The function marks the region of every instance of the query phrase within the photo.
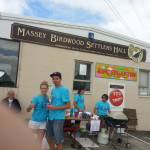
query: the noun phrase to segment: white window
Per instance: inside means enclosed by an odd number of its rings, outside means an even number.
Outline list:
[[[75,61],[75,66],[74,77],[73,86],[73,90],[78,90],[81,85],[85,87],[86,89],[86,91],[91,91],[91,62],[79,61]]]
[[[150,95],[150,71],[148,70],[140,70],[139,79],[139,95],[143,95],[146,96]]]

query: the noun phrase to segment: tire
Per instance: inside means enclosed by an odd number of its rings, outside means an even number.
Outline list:
[[[131,144],[129,143],[127,143],[126,146],[126,148],[129,148],[127,149],[131,148]]]
[[[122,143],[122,139],[120,138],[117,139],[118,143]]]

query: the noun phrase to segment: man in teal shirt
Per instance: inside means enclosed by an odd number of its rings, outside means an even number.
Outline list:
[[[60,72],[55,72],[49,76],[52,77],[53,84],[56,86],[52,89],[51,95],[52,95],[51,103],[48,107],[49,113],[48,117],[47,130],[46,134],[47,140],[51,150],[54,150],[55,148],[55,143],[57,146],[57,150],[61,150],[63,149],[62,142],[64,141],[63,134],[63,127],[65,119],[65,110],[70,108],[71,107],[70,100],[69,92],[68,88],[62,85],[61,84],[62,77]]]

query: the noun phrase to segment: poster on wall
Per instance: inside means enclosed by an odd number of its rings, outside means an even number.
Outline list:
[[[137,70],[137,68],[133,68],[121,66],[118,66],[109,64],[105,64],[97,63],[96,66],[96,72],[95,76],[100,78],[104,78],[115,79],[122,80],[133,81],[137,81],[138,68]]]
[[[79,76],[80,75],[86,75],[87,69],[87,65],[85,64],[80,64]]]
[[[108,102],[110,105],[111,111],[123,111],[123,109],[125,105],[125,84],[113,83],[109,83],[108,92],[109,99]]]

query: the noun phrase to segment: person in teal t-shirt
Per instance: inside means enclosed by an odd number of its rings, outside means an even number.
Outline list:
[[[51,93],[52,97],[51,101],[51,105],[56,106],[61,106],[66,105],[66,102],[70,102],[69,90],[64,86],[62,84],[61,86],[57,88],[55,87],[53,88]],[[65,119],[65,114],[66,110],[64,109],[60,109],[56,110],[49,110],[48,120],[49,118],[49,120],[60,119]]]
[[[84,99],[84,94],[86,90],[86,88],[85,87],[81,85],[78,90],[77,94],[75,94],[74,99],[73,106],[74,104],[74,109],[75,113],[76,111],[80,112],[84,112],[85,108]],[[76,133],[76,137],[80,137],[80,131],[79,133],[80,123],[81,121],[76,120],[75,123],[75,127],[77,132]]]
[[[74,111],[78,111],[81,112],[85,110],[84,98],[84,94],[86,90],[87,89],[83,86],[80,86],[79,90],[78,91],[76,95],[75,93],[74,99],[74,103],[73,103],[75,107],[74,106]]]
[[[94,114],[96,114],[100,116],[104,116],[108,115],[109,112],[110,114],[110,106],[108,102],[107,103],[108,97],[108,95],[107,94],[103,94],[102,96],[102,100],[98,101],[95,105],[94,110]]]
[[[37,138],[38,142],[42,143],[42,140],[44,136],[46,127],[47,119],[48,116],[47,103],[49,103],[49,98],[47,94],[47,93],[49,86],[47,82],[45,81],[43,81],[40,86],[41,94],[35,95],[37,96],[34,96],[31,102],[31,103],[27,109],[27,112],[30,112],[33,108],[34,110],[30,119],[28,126],[29,128],[33,129],[34,133],[37,133]]]
[[[62,77],[60,72],[55,72],[49,76],[52,77],[53,84],[56,86],[52,89],[51,95],[52,97],[50,106],[47,107],[48,110],[49,108],[49,113],[47,127],[46,135],[47,141],[51,150],[54,150],[55,148],[55,143],[57,147],[56,149],[62,150],[63,148],[62,142],[64,141],[63,133],[63,129],[65,118],[65,110],[70,108],[71,107],[70,100],[69,92],[68,88],[67,88],[61,84]]]
[[[39,122],[43,122],[47,120],[48,112],[48,110],[46,109],[48,101],[48,99],[47,101],[48,95],[42,96],[41,94],[37,94],[39,95],[34,96],[31,102],[34,106],[35,104],[34,110],[30,119],[33,121]]]
[[[100,117],[101,123],[101,128],[105,127],[104,126],[104,122],[103,117],[107,116],[109,112],[110,114],[111,110],[110,112],[110,106],[108,102],[107,103],[108,97],[108,95],[107,94],[103,94],[102,96],[102,100],[98,101],[95,105],[94,110],[94,114],[98,115]]]

